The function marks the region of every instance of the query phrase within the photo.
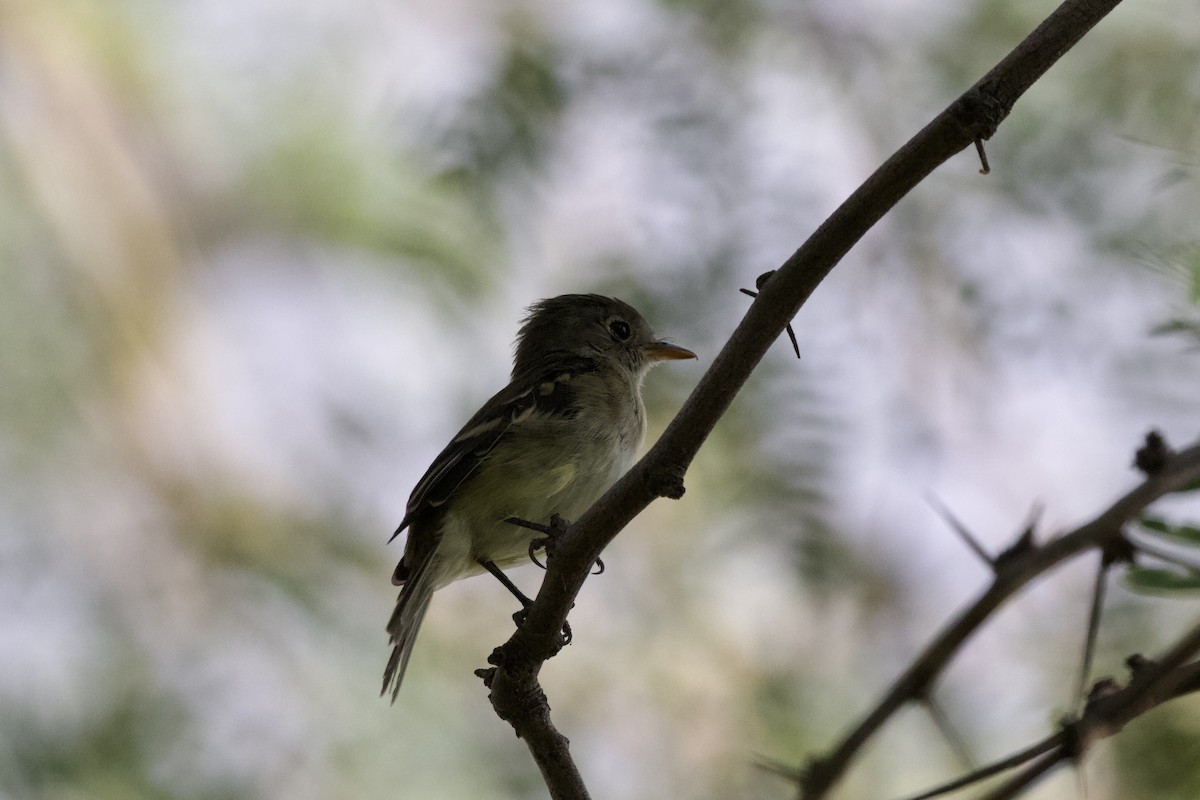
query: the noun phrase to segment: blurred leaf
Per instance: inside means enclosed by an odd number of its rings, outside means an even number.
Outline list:
[[[461,186],[468,186],[475,182],[489,183],[501,177],[511,165],[534,166],[548,155],[550,138],[556,132],[558,119],[567,106],[568,93],[557,72],[559,55],[552,43],[519,23],[514,25],[510,46],[492,84],[468,104],[446,133],[444,146],[457,164],[445,171],[444,179]]]
[[[1170,530],[1170,525],[1164,520],[1158,517],[1144,516],[1139,519],[1139,524],[1148,530],[1164,533]]]
[[[1137,592],[1159,595],[1200,590],[1200,572],[1157,568],[1131,567],[1126,574],[1126,582],[1129,588]]]
[[[1133,800],[1194,800],[1200,796],[1200,738],[1196,734],[1196,712],[1199,706],[1195,697],[1180,699],[1132,722],[1124,734],[1111,739],[1116,761],[1118,786],[1112,787],[1110,796]]]
[[[1191,320],[1179,318],[1174,318],[1164,323],[1157,325],[1151,329],[1150,334],[1156,336],[1181,334],[1200,339],[1200,320]]]
[[[459,186],[423,172],[419,165],[349,136],[343,129],[323,119],[294,127],[287,136],[246,171],[244,194],[258,202],[254,211],[307,236],[317,235],[337,243],[403,257],[410,263],[429,267],[431,272],[451,281],[464,291],[477,291],[488,285],[482,279],[489,275],[489,257],[496,252],[499,234],[477,210],[468,187]]]
[[[1189,524],[1173,524],[1157,517],[1142,517],[1139,522],[1147,531],[1164,536],[1188,545],[1200,546],[1200,527]]]
[[[663,5],[670,9],[694,15],[700,22],[705,37],[718,53],[736,56],[743,46],[753,42],[753,37],[762,21],[761,10],[757,3],[749,2],[728,3],[721,0],[664,0]]]
[[[180,737],[183,718],[179,705],[166,696],[148,691],[135,680],[146,677],[137,666],[124,665],[131,668],[124,675],[128,685],[115,685],[103,675],[96,676],[110,693],[111,706],[95,716],[82,718],[78,727],[64,735],[61,731],[43,728],[44,722],[35,718],[19,720],[21,736],[7,737],[6,767],[14,767],[30,781],[23,788],[31,791],[30,797],[87,797],[102,800],[122,798],[164,798],[180,796],[162,789],[155,777],[146,755],[156,735],[168,740]],[[186,795],[197,799],[235,797],[235,793],[218,789],[214,791],[193,791]],[[0,769],[0,793],[12,788],[5,771]]]

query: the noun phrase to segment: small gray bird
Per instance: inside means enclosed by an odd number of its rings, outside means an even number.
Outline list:
[[[628,304],[610,297],[574,294],[545,299],[531,306],[519,331],[510,383],[484,404],[433,462],[413,491],[403,519],[392,538],[408,527],[406,547],[391,581],[402,588],[387,628],[393,649],[384,673],[382,692],[397,696],[417,634],[434,591],[460,578],[489,570],[526,603],[500,570],[527,560],[536,531],[507,522],[511,518],[545,525],[554,513],[570,520],[582,513],[631,466],[645,433],[645,412],[640,392],[644,374],[659,361],[696,358],[693,352],[655,337],[645,319]]]

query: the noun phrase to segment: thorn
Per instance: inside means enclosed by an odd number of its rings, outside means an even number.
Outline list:
[[[762,274],[756,279],[755,284],[757,291],[741,288],[738,290],[742,293],[755,299],[763,287],[774,274],[775,270],[771,270]],[[799,348],[798,341],[790,321],[785,328],[798,360],[801,359],[801,353]]]
[[[975,138],[975,146],[981,162],[981,169],[979,170],[979,174],[986,175],[990,174],[990,167],[984,147],[982,138]]]
[[[942,707],[935,701],[931,695],[927,695],[921,699],[923,704],[937,728],[956,755],[969,770],[977,769],[977,763],[972,756],[964,738],[954,726]]]
[[[995,561],[976,538],[962,522],[958,520],[946,506],[933,493],[926,493],[925,500],[942,519],[985,564],[994,569]]]
[[[995,563],[997,570],[1010,561],[1034,549],[1034,539],[1036,528],[1044,509],[1043,504],[1038,500],[1032,506],[1022,533],[1014,543],[995,558]]]
[[[1024,536],[1032,540],[1035,531],[1045,510],[1043,502],[1037,499],[1032,505],[1026,520],[1024,531]]]
[[[804,776],[803,770],[791,767],[781,762],[771,759],[759,757],[753,762],[755,766],[761,769],[793,781],[800,781]]]
[[[790,322],[785,329],[788,335],[798,360],[802,358],[799,347],[796,335]]]

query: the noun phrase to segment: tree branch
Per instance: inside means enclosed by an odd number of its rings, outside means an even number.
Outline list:
[[[1052,751],[1060,746],[1066,734],[1060,731],[1055,734],[1014,754],[982,767],[960,777],[913,796],[907,797],[906,800],[929,800],[955,791],[992,776],[1019,766]]]
[[[1031,545],[999,561],[991,584],[979,597],[944,628],[896,681],[869,714],[852,729],[827,757],[811,761],[801,783],[804,800],[816,800],[825,796],[861,748],[895,712],[907,703],[925,697],[934,681],[961,647],[1005,601],[1027,584],[1064,561],[1094,548],[1101,549],[1122,535],[1122,527],[1162,495],[1180,489],[1200,476],[1200,441],[1182,451],[1170,455],[1162,468],[1088,523],[1039,547]]]
[[[1118,690],[1100,681],[1093,690],[1102,696],[1090,700],[1081,718],[1073,722],[1066,721],[1058,732],[1019,752],[913,796],[905,800],[928,800],[946,795],[993,776],[1039,759],[1024,771],[993,791],[988,798],[1009,798],[1014,797],[1062,762],[1082,758],[1081,741],[1091,744],[1113,734],[1134,718],[1164,703],[1182,696],[1200,691],[1200,661],[1160,672],[1161,679],[1133,681],[1126,687]],[[1194,630],[1179,643],[1192,652]],[[1124,707],[1119,720],[1113,712],[1113,705],[1118,702],[1118,695]],[[781,764],[776,770],[786,777],[794,777],[794,771]],[[1131,665],[1140,663],[1138,657],[1130,658]]]
[[[1062,764],[1079,760],[1094,743],[1117,733],[1130,721],[1163,703],[1189,693],[1200,691],[1200,662],[1185,664],[1186,660],[1200,652],[1200,624],[1196,624],[1159,662],[1135,670],[1129,685],[1119,690],[1114,689],[1088,703],[1082,718],[1064,727],[1061,744],[987,795],[984,800],[1011,800]]]
[[[542,663],[555,653],[554,641],[594,561],[622,528],[656,498],[682,496],[684,474],[699,449],[766,352],[824,278],[858,240],[904,196],[938,166],[978,140],[990,138],[1020,96],[1120,0],[1067,0],[988,74],[926,126],[870,176],[765,283],[746,314],[682,408],[650,451],[560,538],[537,597],[524,623],[491,657],[496,670],[489,672],[492,703],[501,717],[507,719],[530,746],[554,797],[586,797],[574,765],[560,774],[561,751],[544,752],[539,744],[556,738],[544,733],[534,736],[535,727],[549,723],[548,712],[517,720],[502,709],[522,708],[519,698],[541,695],[537,679]]]

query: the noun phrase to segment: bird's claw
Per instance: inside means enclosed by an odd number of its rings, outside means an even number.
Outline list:
[[[548,526],[523,520],[514,517],[506,519],[506,522],[540,532],[543,536],[533,538],[529,543],[528,554],[531,561],[544,570],[548,567],[537,556],[538,550],[545,551],[547,562],[552,555],[554,547],[558,540],[570,527],[570,523],[557,514],[552,514]],[[602,560],[597,558],[595,563],[597,570],[592,574],[599,575],[605,571],[605,566]]]
[[[528,554],[531,561],[546,570],[546,566],[535,554],[540,550],[545,551],[547,560],[551,557],[555,543],[569,528],[571,524],[556,513],[551,515],[548,526],[511,518],[505,520],[511,524],[516,524],[540,532],[543,536],[533,538],[529,543]]]
[[[573,633],[569,622],[564,620],[563,625],[557,636],[557,648],[560,649],[572,643],[573,639]],[[519,627],[523,625],[528,616],[528,606],[519,610],[512,615],[515,624]]]

